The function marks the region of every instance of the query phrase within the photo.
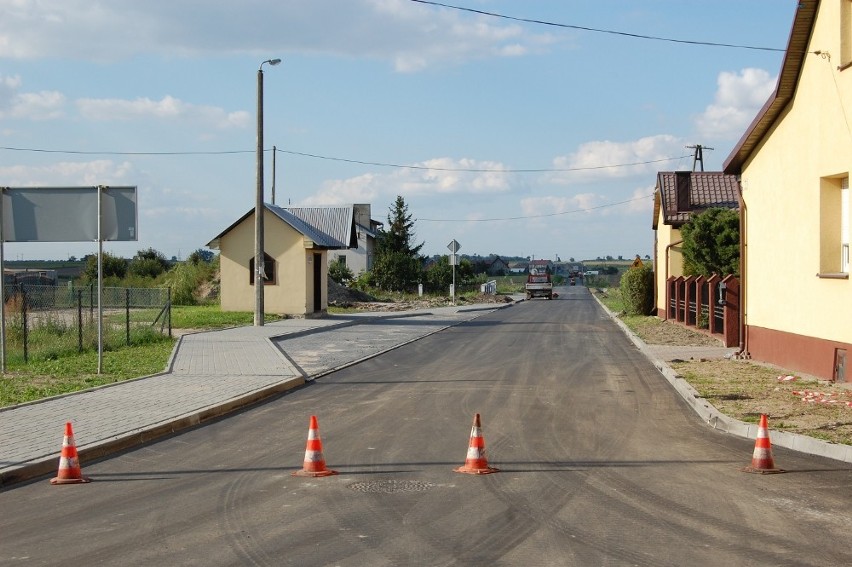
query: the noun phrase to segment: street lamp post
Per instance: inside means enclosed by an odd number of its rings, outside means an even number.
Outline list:
[[[254,326],[263,326],[265,310],[264,305],[264,282],[265,278],[264,263],[264,179],[263,156],[263,73],[262,66],[267,63],[272,66],[280,64],[281,59],[269,59],[260,64],[257,74],[257,116],[256,183],[255,224],[255,248],[254,271],[255,301]]]

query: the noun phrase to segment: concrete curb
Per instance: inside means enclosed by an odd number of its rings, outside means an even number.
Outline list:
[[[665,362],[655,357],[646,344],[637,336],[593,294],[594,298],[609,316],[622,330],[634,344],[649,360],[695,412],[712,428],[726,433],[753,440],[757,437],[758,425],[746,423],[724,415],[704,398]],[[846,462],[852,462],[852,446],[827,442],[803,435],[772,429],[770,434],[772,445],[783,447],[800,452]]]
[[[201,408],[185,414],[156,423],[130,430],[96,442],[77,446],[78,457],[82,461],[90,462],[110,456],[115,453],[141,445],[219,417],[281,393],[297,388],[305,384],[304,378],[298,375],[291,378],[254,391],[243,394],[221,403]],[[19,467],[0,473],[0,488],[54,473],[58,465],[58,455],[50,456],[25,462]]]

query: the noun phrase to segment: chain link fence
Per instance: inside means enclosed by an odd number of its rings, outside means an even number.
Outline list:
[[[32,359],[48,360],[98,347],[98,299],[96,286],[59,286],[18,283],[4,286],[6,358],[10,361],[17,359],[26,362]],[[159,340],[161,335],[172,336],[171,319],[171,288],[124,288],[104,287],[101,303],[103,310],[103,345],[105,350]]]

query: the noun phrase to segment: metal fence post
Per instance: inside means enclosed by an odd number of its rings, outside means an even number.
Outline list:
[[[126,345],[130,347],[130,289],[125,287],[125,294],[126,320]]]
[[[83,349],[83,331],[82,308],[82,289],[77,289],[77,304],[78,338],[78,352],[82,353]]]
[[[171,306],[171,289],[170,286],[167,290],[167,296],[168,314],[167,312],[168,320],[168,336],[172,339],[172,329]]]
[[[21,304],[23,340],[23,348],[24,362],[28,363],[28,339],[27,316],[27,296],[23,284],[19,284],[20,295],[22,303]]]

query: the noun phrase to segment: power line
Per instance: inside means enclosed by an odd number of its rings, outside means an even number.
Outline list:
[[[68,150],[55,150],[35,148],[0,147],[0,150],[26,152],[56,154],[83,155],[104,155],[131,156],[135,155],[142,156],[171,156],[194,155],[222,155],[231,154],[254,153],[254,150],[216,151],[190,151],[168,152],[156,152],[150,151],[146,152],[120,151],[90,151]]]
[[[560,172],[572,172],[636,166],[679,160],[692,156],[686,155],[639,162],[572,168],[544,168],[522,169],[499,169],[477,168],[450,168],[374,162],[324,156],[314,154],[277,149],[277,152],[318,159],[374,166],[422,170],[456,172],[480,172],[503,173],[537,173]]]
[[[564,24],[542,20],[517,17],[438,2],[426,0],[409,0],[413,2],[467,12],[514,21],[584,31],[621,36],[639,39],[703,46],[733,48],[777,52],[784,52],[786,49],[745,45],[670,38],[625,32],[568,24]]]
[[[463,222],[467,223],[476,222],[496,222],[505,221],[524,220],[553,217],[586,212],[606,208],[617,206],[645,199],[654,195],[649,194],[619,202],[606,204],[587,208],[548,214],[486,219],[428,219],[418,218],[417,221],[430,222]]]
[[[454,168],[411,165],[366,161],[286,150],[275,148],[280,153],[316,159],[382,167],[418,170],[456,172],[493,173],[548,173],[571,172],[597,170],[647,165],[683,159],[691,156],[685,155],[638,162],[571,168],[500,169],[476,168]],[[11,151],[54,154],[85,155],[138,156],[174,156],[197,155],[226,155],[255,153],[255,150],[202,151],[148,152],[116,151],[95,151],[57,150],[0,146],[0,150]]]

